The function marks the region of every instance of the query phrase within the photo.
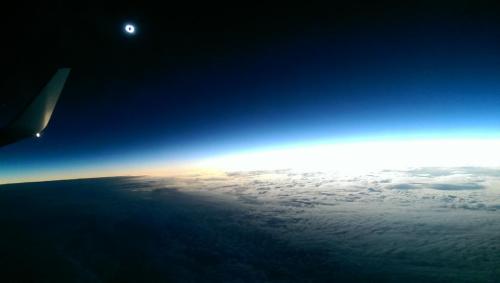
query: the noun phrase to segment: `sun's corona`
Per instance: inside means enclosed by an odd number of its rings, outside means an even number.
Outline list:
[[[136,27],[132,24],[126,24],[124,27],[125,32],[128,34],[135,34],[136,30]]]

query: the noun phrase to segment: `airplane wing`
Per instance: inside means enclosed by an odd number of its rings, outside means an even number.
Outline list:
[[[0,129],[0,147],[13,143],[25,138],[39,136],[40,132],[44,130],[48,123],[61,93],[67,78],[70,72],[70,68],[62,68],[57,70],[51,79],[38,95],[34,97],[26,107],[5,127]]]

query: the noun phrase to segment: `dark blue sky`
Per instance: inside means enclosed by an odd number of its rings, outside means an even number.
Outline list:
[[[406,7],[391,3],[376,5],[339,4],[327,12],[325,7],[279,9],[256,13],[212,8],[211,13],[179,7],[177,12],[160,13],[151,6],[129,6],[122,10],[94,10],[91,6],[76,10],[59,3],[54,13],[67,23],[31,20],[45,17],[43,13],[12,19],[18,33],[14,33],[11,60],[15,74],[23,74],[24,69],[37,70],[30,79],[33,89],[59,65],[70,65],[73,71],[49,126],[41,139],[26,141],[0,149],[0,178],[23,177],[50,171],[52,176],[88,170],[110,169],[116,166],[130,166],[196,159],[226,153],[296,144],[358,139],[455,137],[497,137],[500,123],[500,44],[500,29],[493,9],[486,5],[474,7],[467,0],[449,5],[410,5]],[[122,31],[122,24],[128,20],[136,23],[139,30],[135,37],[127,37]],[[32,48],[48,42],[58,42],[56,47]],[[28,33],[35,26],[47,32]],[[20,100],[25,94],[15,94]]]

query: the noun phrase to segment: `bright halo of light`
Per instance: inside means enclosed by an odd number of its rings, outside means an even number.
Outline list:
[[[134,34],[136,30],[135,26],[131,24],[126,24],[124,28],[126,33],[130,34]]]
[[[200,162],[198,166],[229,171],[262,170],[284,169],[357,172],[384,169],[416,167],[450,167],[473,166],[500,166],[500,139],[495,140],[489,139],[464,139],[462,140],[421,140],[399,141],[385,141],[327,144],[292,148],[279,150],[257,151],[247,153],[228,155],[204,160]]]
[[[41,135],[40,133],[36,133],[35,135],[38,139]]]

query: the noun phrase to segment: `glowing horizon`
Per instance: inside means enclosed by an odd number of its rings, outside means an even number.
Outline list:
[[[373,170],[415,167],[500,167],[500,138],[444,138],[436,139],[377,140],[295,145],[284,145],[276,149],[255,149],[181,161],[171,161],[158,159],[144,160],[140,162],[124,162],[120,164],[92,164],[77,171],[70,168],[53,168],[36,171],[37,173],[22,172],[1,180],[1,183],[9,183],[71,179],[114,176],[140,176],[144,175],[159,176],[178,176],[187,174],[241,171],[290,169],[304,171],[339,171],[347,173],[360,173]]]
[[[202,160],[197,166],[233,171],[282,169],[342,171],[350,172],[371,170],[413,167],[449,167],[466,166],[489,167],[500,166],[500,139],[414,139],[412,140],[368,141],[360,142],[323,144],[264,151],[256,151],[240,154],[233,154]]]

